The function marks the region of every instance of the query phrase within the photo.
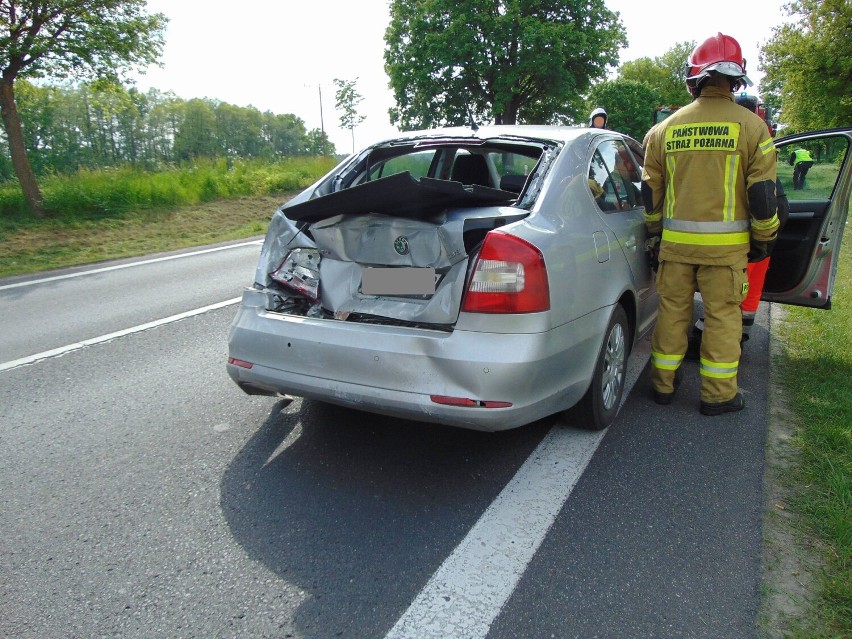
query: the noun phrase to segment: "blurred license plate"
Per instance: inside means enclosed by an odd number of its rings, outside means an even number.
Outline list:
[[[435,291],[435,268],[416,268],[400,267],[398,268],[365,268],[362,273],[362,279],[361,292],[366,295],[433,295]]]

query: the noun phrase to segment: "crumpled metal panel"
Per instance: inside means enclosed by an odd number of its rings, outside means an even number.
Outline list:
[[[374,266],[408,266],[441,268],[452,265],[465,257],[462,234],[463,221],[459,220],[440,225],[420,221],[373,214],[339,217],[311,225],[311,233],[324,256]],[[396,241],[405,237],[408,252],[404,254],[395,249]]]
[[[459,220],[440,225],[414,220],[369,214],[358,216],[347,216],[325,221],[312,226],[311,231],[322,254],[320,266],[321,283],[320,288],[323,307],[335,313],[358,313],[382,316],[404,321],[452,325],[457,319],[464,288],[467,262],[462,235],[463,221]],[[359,293],[363,268],[372,266],[391,267],[431,267],[443,275],[437,285],[435,294],[428,298],[392,296],[369,296]],[[409,252],[401,254],[395,248],[403,237]]]
[[[464,290],[467,260],[454,264],[439,283],[434,295],[427,299],[418,298],[365,296],[359,293],[362,273],[362,269],[358,264],[323,258],[320,265],[321,281],[320,289],[323,307],[340,316],[349,313],[359,313],[390,318],[403,321],[445,325],[454,324],[457,319]]]
[[[269,286],[271,282],[269,274],[277,268],[291,249],[298,248],[316,248],[316,244],[306,235],[298,230],[294,222],[288,219],[279,208],[272,217],[263,244],[256,272],[255,282],[264,286]]]
[[[377,214],[339,216],[321,221],[309,227],[313,240],[279,210],[273,216],[262,250],[256,277],[257,282],[267,286],[271,283],[268,276],[294,248],[318,248],[322,256],[320,264],[320,297],[323,308],[340,316],[349,313],[372,315],[410,322],[451,325],[457,320],[463,294],[468,260],[463,241],[463,220],[454,220],[441,225],[432,223]],[[428,298],[364,296],[360,292],[363,266],[402,267],[433,267],[441,276],[434,295]],[[401,254],[393,248],[396,241],[404,236],[409,252]]]

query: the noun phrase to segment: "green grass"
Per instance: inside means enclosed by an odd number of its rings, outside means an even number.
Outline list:
[[[128,166],[94,171],[82,170],[75,174],[50,176],[40,181],[46,211],[53,220],[85,220],[115,217],[132,212],[200,204],[222,198],[263,195],[302,189],[332,168],[335,160],[330,157],[284,159],[276,162],[256,160],[200,160],[193,163],[152,173]],[[0,184],[0,218],[5,228],[8,224],[29,225],[35,223],[28,215],[20,189],[16,181]]]
[[[831,194],[837,179],[837,174],[840,167],[834,163],[826,163],[816,164],[808,171],[805,181],[805,188],[799,191],[793,190],[793,168],[785,163],[777,163],[777,174],[789,200],[827,199]]]
[[[852,394],[850,380],[852,372],[852,242],[848,234],[844,240],[833,298],[833,309],[827,311],[790,307],[777,334],[784,346],[780,361],[773,362],[779,371],[785,394],[795,415],[796,430],[793,442],[800,453],[801,462],[788,476],[795,511],[801,515],[803,543],[810,545],[820,554],[824,569],[818,578],[819,592],[810,618],[791,621],[791,639],[847,639],[852,636]]]
[[[25,213],[20,188],[15,184],[0,185],[0,277],[10,276],[231,240],[263,234],[275,208],[330,170],[336,161],[332,158],[299,158],[278,162],[240,161],[228,165],[224,160],[197,163],[181,169],[175,168],[156,173],[147,173],[127,168],[96,172],[84,171],[74,176],[58,176],[46,179],[41,184],[49,217],[37,220]]]

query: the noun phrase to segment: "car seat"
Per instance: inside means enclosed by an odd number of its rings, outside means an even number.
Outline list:
[[[451,180],[467,185],[476,185],[492,187],[488,166],[485,157],[480,155],[459,155],[455,160],[452,171]]]

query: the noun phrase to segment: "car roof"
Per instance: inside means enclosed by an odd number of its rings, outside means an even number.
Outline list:
[[[601,134],[602,130],[583,127],[546,125],[486,125],[475,128],[469,127],[445,127],[404,132],[376,143],[373,146],[421,138],[438,139],[453,139],[486,140],[498,137],[543,140],[558,142],[571,142],[586,134]]]

